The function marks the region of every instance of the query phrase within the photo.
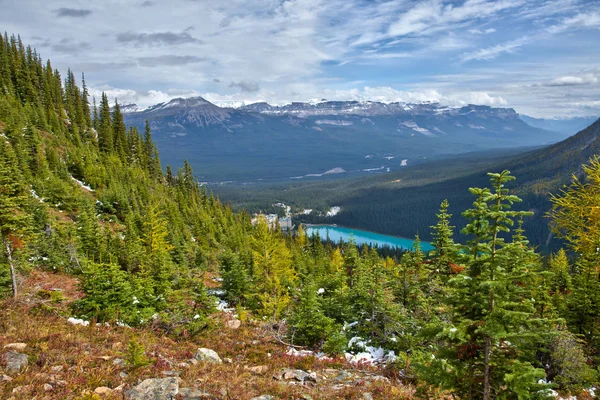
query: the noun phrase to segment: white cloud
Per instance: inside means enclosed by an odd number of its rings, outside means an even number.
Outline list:
[[[592,28],[600,28],[600,13],[596,12],[589,12],[585,13],[581,13],[571,17],[563,19],[559,24],[549,27],[548,31],[553,34],[560,33],[571,29]]]
[[[475,51],[463,54],[460,58],[464,62],[475,60],[490,60],[494,59],[500,55],[504,53],[511,53],[523,45],[528,42],[528,38],[524,37],[516,40],[507,42],[501,43],[497,45],[485,48]]]

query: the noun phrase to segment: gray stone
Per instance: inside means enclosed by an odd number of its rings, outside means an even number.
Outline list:
[[[135,387],[125,392],[125,399],[130,400],[173,400],[179,392],[179,385],[176,378],[167,378],[163,379],[147,379]]]
[[[14,379],[7,375],[0,375],[0,382],[10,382]]]
[[[120,358],[115,358],[113,361],[113,365],[114,365],[122,367],[126,366],[126,361]]]
[[[205,348],[199,348],[196,353],[194,357],[196,360],[200,361],[204,361],[214,363],[222,363],[222,361],[218,354],[213,350]]]
[[[20,372],[27,367],[28,363],[28,359],[27,355],[11,351],[10,351],[5,354],[6,369],[9,374],[16,374]]]
[[[276,399],[272,396],[268,395],[260,395],[262,396],[252,398],[251,400],[273,400]]]
[[[363,393],[363,397],[362,395],[363,400],[373,400],[373,397],[371,393],[365,392],[367,393]]]
[[[210,399],[214,399],[215,397],[210,394],[205,392],[198,389],[190,388],[181,388],[179,393],[180,393],[183,398],[183,400],[193,400]]]

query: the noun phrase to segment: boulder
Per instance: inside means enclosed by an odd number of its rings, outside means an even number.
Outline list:
[[[194,357],[197,360],[202,362],[203,361],[220,364],[222,361],[218,354],[213,350],[205,348],[199,348],[196,353]]]
[[[251,400],[273,400],[276,399],[272,396],[268,395],[260,395],[262,396],[252,398]]]
[[[16,374],[20,372],[27,367],[28,363],[28,359],[27,355],[16,352],[10,351],[5,354],[6,369],[9,374]]]
[[[179,385],[176,378],[166,378],[162,379],[147,379],[135,387],[125,392],[125,399],[130,400],[173,400],[179,392]]]
[[[265,374],[268,370],[269,369],[268,366],[264,365],[261,365],[257,366],[247,368],[252,372],[252,373],[260,375]]]

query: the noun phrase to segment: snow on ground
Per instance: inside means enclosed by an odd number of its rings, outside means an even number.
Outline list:
[[[84,189],[88,190],[88,191],[92,192],[95,190],[88,185],[87,185],[83,182],[71,176],[71,179],[77,183]]]
[[[407,166],[408,160],[409,159],[403,159],[401,162],[400,166]]]
[[[357,363],[370,364],[372,365],[392,362],[396,360],[395,352],[391,350],[386,353],[386,350],[380,347],[370,346],[362,338],[355,336],[348,341],[348,348],[362,349],[362,351],[357,352],[354,354],[351,352],[346,352],[345,355],[346,361],[350,363]]]
[[[382,166],[378,168],[363,169],[363,172],[370,172],[382,170],[386,167]]]
[[[320,360],[332,360],[332,358],[328,357],[323,353],[322,352],[318,353],[308,350],[298,350],[291,347],[289,347],[285,354],[288,355],[295,357],[302,357],[313,356]]]
[[[313,210],[314,209],[304,209],[302,212],[302,214],[307,215],[311,214]]]
[[[326,215],[327,217],[331,217],[336,215],[341,211],[341,207],[337,206],[332,206],[329,211],[327,211]]]
[[[67,321],[68,322],[74,325],[78,325],[87,326],[89,325],[89,321],[85,321],[85,320],[72,317],[69,317]]]

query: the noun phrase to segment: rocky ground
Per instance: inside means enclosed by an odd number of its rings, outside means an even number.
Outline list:
[[[68,304],[82,295],[77,291],[77,280],[70,276],[34,270],[21,284],[22,292],[18,299],[5,301],[0,310],[0,399],[28,399],[50,400],[59,399],[128,399],[132,400],[161,399],[305,399],[399,399],[412,397],[414,390],[391,369],[367,365],[348,364],[343,358],[322,358],[292,355],[288,346],[278,341],[272,330],[262,322],[250,320],[240,321],[223,311],[214,315],[214,328],[194,337],[173,338],[152,327],[136,328],[92,324],[82,325],[75,320],[69,320]],[[140,343],[142,360],[133,360],[130,348],[132,342]]]

